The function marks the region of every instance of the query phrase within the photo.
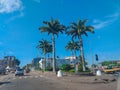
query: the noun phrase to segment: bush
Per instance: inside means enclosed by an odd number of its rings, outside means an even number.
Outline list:
[[[75,69],[71,69],[70,71],[69,69],[69,73],[75,73]]]
[[[81,64],[78,66],[78,72],[83,72],[83,68]]]
[[[52,71],[53,70],[52,67],[46,67],[45,71]]]
[[[83,68],[82,65],[79,65],[78,70],[79,72],[83,72]],[[85,73],[86,72],[91,72],[91,71],[88,67],[85,67],[86,69]]]
[[[67,71],[71,70],[71,66],[68,64],[64,64],[61,66],[61,70],[66,71]]]

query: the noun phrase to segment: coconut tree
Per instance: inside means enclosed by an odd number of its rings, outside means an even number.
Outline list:
[[[42,39],[43,40],[39,41],[39,45],[36,46],[38,47],[36,48],[41,49],[41,50],[44,55],[45,63],[45,69],[46,67],[46,55],[48,52],[49,54],[52,47],[52,45],[50,44],[51,43],[46,40]]]
[[[80,51],[82,59],[83,71],[86,71],[85,66],[84,54],[83,50],[83,46],[82,35],[88,36],[87,32],[95,33],[94,32],[94,27],[92,26],[87,26],[85,25],[88,20],[86,19],[84,20],[78,20],[78,23],[72,22],[70,26],[69,27],[68,32],[67,30],[67,34],[72,36],[72,39],[77,38],[78,38],[80,45]]]
[[[71,40],[73,41],[69,41],[66,46],[66,48],[65,46],[66,50],[70,50],[75,58],[76,60],[76,51],[79,50],[79,46],[80,48],[79,43],[78,41]],[[77,66],[75,70],[76,70],[77,73],[78,71],[78,67]]]
[[[79,50],[79,45],[77,40],[76,43],[73,39],[72,41],[69,41],[66,46],[65,45],[66,50],[70,50],[71,51],[73,56],[76,58],[76,51]]]
[[[55,56],[56,58],[55,49],[55,36],[56,34],[57,38],[59,33],[63,33],[63,31],[67,29],[66,28],[64,25],[60,24],[61,23],[57,20],[54,20],[52,17],[50,21],[44,21],[42,22],[46,25],[45,26],[41,26],[39,29],[41,33],[46,32],[47,32],[49,36],[51,33],[52,37],[52,41],[53,51],[52,49],[53,53],[53,72],[57,71],[56,70],[56,63]]]

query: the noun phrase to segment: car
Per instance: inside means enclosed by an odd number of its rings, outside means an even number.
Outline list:
[[[23,76],[24,74],[24,73],[23,69],[17,69],[15,72],[15,76]]]
[[[5,69],[0,69],[0,74],[5,75],[6,73]]]
[[[116,76],[120,76],[120,72],[116,72],[112,75]]]
[[[30,69],[28,68],[24,70],[26,71],[24,72],[29,73],[30,71]]]

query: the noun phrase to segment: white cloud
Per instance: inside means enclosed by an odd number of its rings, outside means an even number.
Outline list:
[[[15,11],[22,10],[23,7],[22,4],[21,0],[0,0],[0,13],[10,13]]]
[[[95,29],[100,29],[108,25],[114,21],[115,20],[105,20],[107,21],[102,21],[98,23],[96,23],[93,25]]]
[[[17,18],[23,17],[24,15],[25,14],[21,11],[19,14],[12,17],[7,20],[7,24],[8,23],[12,21]]]
[[[111,18],[118,18],[120,15],[120,13],[118,12],[115,13],[111,15],[106,16],[106,17]]]
[[[109,25],[114,22],[120,17],[120,13],[118,12],[115,13],[110,15],[105,16],[105,20],[103,21],[104,20],[99,20],[97,19],[93,20],[94,25],[93,23],[93,25],[95,29],[100,29]]]
[[[92,21],[94,22],[92,23],[100,23],[101,21],[96,19]]]

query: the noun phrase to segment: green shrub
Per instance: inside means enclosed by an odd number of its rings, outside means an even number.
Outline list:
[[[82,65],[79,65],[78,70],[79,72],[83,72],[83,68]],[[91,72],[91,71],[88,67],[85,67],[86,69],[85,73],[86,72]]]
[[[71,70],[71,66],[68,64],[64,64],[61,66],[61,70],[66,71],[67,71]]]
[[[69,69],[69,73],[75,73],[75,69],[71,69],[70,71]]]
[[[83,72],[83,68],[81,64],[78,66],[78,72]]]
[[[45,71],[52,71],[52,67],[46,67]]]

